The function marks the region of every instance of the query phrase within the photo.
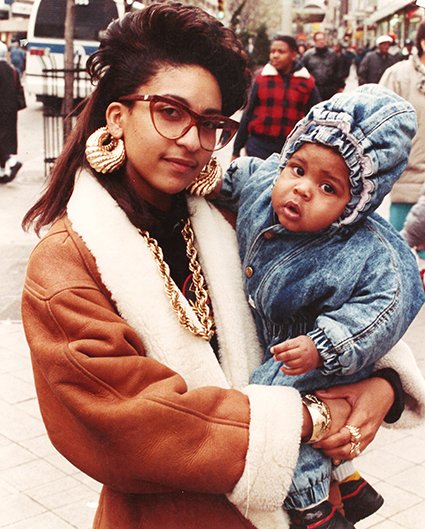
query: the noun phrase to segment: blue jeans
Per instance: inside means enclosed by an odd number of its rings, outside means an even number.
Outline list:
[[[390,208],[390,213],[389,220],[393,227],[399,231],[403,229],[405,221],[407,216],[414,204],[410,203],[391,203]],[[418,251],[417,254],[421,259],[425,259],[425,251]]]
[[[288,495],[284,503],[285,509],[302,510],[320,503],[328,498],[331,479],[332,467],[331,460],[320,451],[307,444],[301,444],[297,463]],[[275,361],[268,350],[263,364],[254,371],[250,383],[265,385],[278,385],[294,387],[303,394],[319,389],[323,389],[337,385],[353,383],[366,378],[370,375],[372,368],[364,369],[352,375],[342,376],[333,375],[325,376],[317,369],[299,376],[289,376],[280,371],[282,363]]]
[[[317,504],[327,499],[329,495],[332,467],[331,460],[320,451],[307,444],[300,444],[299,456],[288,495],[284,502],[284,506],[286,510],[302,510]]]

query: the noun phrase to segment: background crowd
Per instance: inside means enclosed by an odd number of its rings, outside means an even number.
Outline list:
[[[242,117],[241,124],[234,143],[233,159],[242,152],[265,159],[273,152],[280,152],[287,136],[300,118],[304,116],[314,104],[344,90],[349,76],[354,77],[359,85],[370,83],[379,83],[389,88],[410,102],[417,112],[418,130],[414,140],[408,166],[391,192],[390,222],[397,230],[402,231],[411,208],[425,191],[425,23],[419,26],[415,39],[407,39],[400,45],[392,33],[379,36],[373,46],[357,47],[338,42],[331,44],[325,33],[320,31],[312,35],[311,42],[296,42],[292,36],[280,35],[272,38],[268,63],[258,70],[251,91],[248,105]],[[421,259],[425,257],[425,252],[420,249],[424,242],[409,240]],[[403,234],[410,233],[407,228]]]

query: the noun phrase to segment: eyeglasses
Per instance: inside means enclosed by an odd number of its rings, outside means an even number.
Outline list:
[[[165,138],[170,139],[181,139],[194,125],[197,127],[199,140],[201,146],[204,150],[212,152],[221,149],[229,143],[235,134],[239,126],[239,123],[229,118],[216,114],[199,114],[190,109],[187,105],[170,98],[157,95],[152,95],[132,94],[120,98],[119,101],[141,101],[150,103],[150,113],[153,125],[158,133]]]

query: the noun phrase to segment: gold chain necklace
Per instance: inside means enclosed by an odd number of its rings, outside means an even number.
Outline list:
[[[164,259],[162,250],[155,239],[151,237],[148,231],[138,230],[153,255],[158,266],[158,269],[164,282],[165,291],[172,307],[173,311],[177,314],[180,324],[187,329],[193,334],[201,337],[208,341],[214,336],[214,320],[208,303],[209,295],[197,255],[197,251],[194,244],[194,233],[188,218],[181,232],[186,244],[186,254],[189,260],[189,268],[192,273],[196,302],[189,301],[191,306],[199,320],[202,329],[194,325],[180,301],[179,290],[171,276],[169,267]]]

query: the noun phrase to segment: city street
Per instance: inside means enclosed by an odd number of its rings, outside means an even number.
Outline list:
[[[0,186],[0,272],[3,279],[0,285],[0,499],[0,529],[90,529],[95,510],[100,485],[84,475],[58,454],[48,440],[39,412],[33,382],[29,355],[20,320],[20,297],[27,258],[38,238],[32,233],[24,233],[20,227],[22,217],[38,196],[44,184],[43,124],[42,107],[28,98],[28,108],[19,113],[19,158],[24,165],[13,183]],[[413,430],[399,430],[382,428],[373,444],[357,460],[357,468],[384,495],[385,503],[378,513],[356,525],[357,529],[415,529],[424,524],[425,512],[425,424]],[[422,310],[405,337],[414,352],[420,369],[425,375],[425,309]],[[223,164],[230,160],[230,149],[220,156]],[[382,214],[386,215],[387,205],[383,205]]]

